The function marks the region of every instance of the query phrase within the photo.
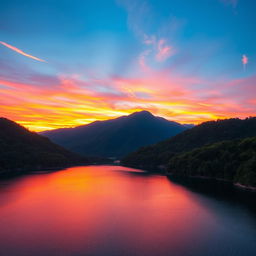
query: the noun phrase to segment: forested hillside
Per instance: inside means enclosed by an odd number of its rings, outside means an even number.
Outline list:
[[[181,133],[171,138],[156,144],[141,148],[137,151],[130,154],[123,158],[122,164],[126,166],[141,168],[151,170],[151,169],[155,170],[161,167],[165,167],[172,157],[181,152],[186,152],[205,145],[226,140],[230,140],[249,137],[256,136],[256,116],[242,120],[237,118],[235,119],[230,119],[214,121],[205,122]]]
[[[39,169],[46,168],[62,167],[68,165],[82,163],[89,163],[88,159],[79,156],[65,149],[60,146],[55,144],[45,137],[37,134],[28,130],[14,122],[5,118],[0,118],[0,175],[5,174],[9,174],[17,172],[21,172],[31,170],[35,170]]]
[[[227,141],[216,143],[196,149],[186,153],[181,153],[172,158],[168,164],[167,173],[179,176],[188,176],[207,177],[226,180],[247,186],[256,187],[256,137],[253,137],[244,139]]]

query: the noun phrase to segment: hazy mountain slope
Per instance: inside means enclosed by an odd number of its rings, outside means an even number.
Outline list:
[[[230,119],[214,121],[205,122],[201,124],[183,132],[169,139],[151,146],[141,148],[141,149],[128,155],[122,160],[122,164],[128,166],[140,168],[150,169],[154,169],[162,165],[166,165],[170,160],[176,153],[189,151],[195,148],[201,147],[201,146],[221,141],[256,136],[256,118],[252,117],[244,120],[236,119]]]
[[[14,171],[26,171],[32,169],[34,170],[49,167],[59,167],[71,164],[79,163],[81,162],[86,163],[87,159],[81,157],[65,149],[60,146],[55,144],[45,137],[29,131],[23,127],[12,121],[5,118],[0,118],[0,174],[6,173]]]
[[[129,115],[106,121],[99,121],[86,125],[81,126],[74,128],[60,129],[44,132],[42,134],[48,137],[53,141],[75,152],[87,155],[110,157],[120,157],[133,151],[142,146],[143,146],[158,142],[175,135],[187,129],[188,128],[178,123],[169,121],[163,118],[154,116],[149,112],[145,111],[141,111]]]

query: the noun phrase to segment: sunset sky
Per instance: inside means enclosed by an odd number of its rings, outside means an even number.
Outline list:
[[[154,114],[182,123],[198,123],[208,120],[235,117],[243,118],[256,115],[256,35],[255,31],[256,17],[256,0],[190,0],[186,1],[176,0],[104,0],[0,0],[0,116],[14,120],[34,131],[39,131],[63,127],[71,127],[99,120],[103,120],[124,115],[140,110],[149,110]]]

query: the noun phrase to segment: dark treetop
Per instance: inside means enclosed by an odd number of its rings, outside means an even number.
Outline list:
[[[256,136],[256,117],[252,117],[244,120],[236,119],[230,119],[214,121],[205,122],[181,133],[171,138],[157,144],[142,148],[137,151],[132,153],[128,155],[122,160],[122,164],[133,167],[148,169],[154,169],[154,170],[160,166],[165,167],[172,157],[181,152],[186,152],[205,145],[226,140],[230,140]]]
[[[201,147],[185,153],[180,153],[173,157],[171,159],[168,165],[168,173],[178,176],[193,176],[206,177],[226,180],[243,185],[256,188],[256,137],[251,137],[249,138],[232,140],[220,142]]]

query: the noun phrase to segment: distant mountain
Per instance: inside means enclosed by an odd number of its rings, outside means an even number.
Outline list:
[[[152,169],[154,170],[160,167],[164,168],[171,159],[172,157],[181,152],[186,152],[199,147],[209,144],[226,140],[230,140],[249,137],[256,136],[256,117],[252,117],[244,120],[236,119],[230,119],[214,121],[205,122],[181,133],[171,138],[151,146],[144,147],[128,155],[122,159],[122,164],[126,166],[148,169]]]
[[[201,147],[185,153],[181,153],[172,158],[168,164],[167,173],[177,176],[204,177],[227,180],[233,183],[242,185],[244,186],[256,188],[256,137],[251,137],[249,138],[232,140],[228,141],[220,142]]]
[[[68,151],[60,146],[55,144],[45,137],[37,134],[28,130],[14,122],[5,118],[0,118],[0,175],[9,174],[33,170],[38,170],[44,168],[62,167],[68,165],[88,162],[88,160]]]
[[[146,111],[139,112],[136,112],[128,116],[123,116],[118,118],[105,121],[97,121],[87,125],[79,126],[75,128],[65,128],[40,133],[49,138],[56,143],[65,147],[72,151],[85,155],[99,156],[104,157],[121,157],[143,146],[158,142],[165,139],[173,136],[187,129],[187,127],[175,122],[169,121],[161,117],[157,117]]]

